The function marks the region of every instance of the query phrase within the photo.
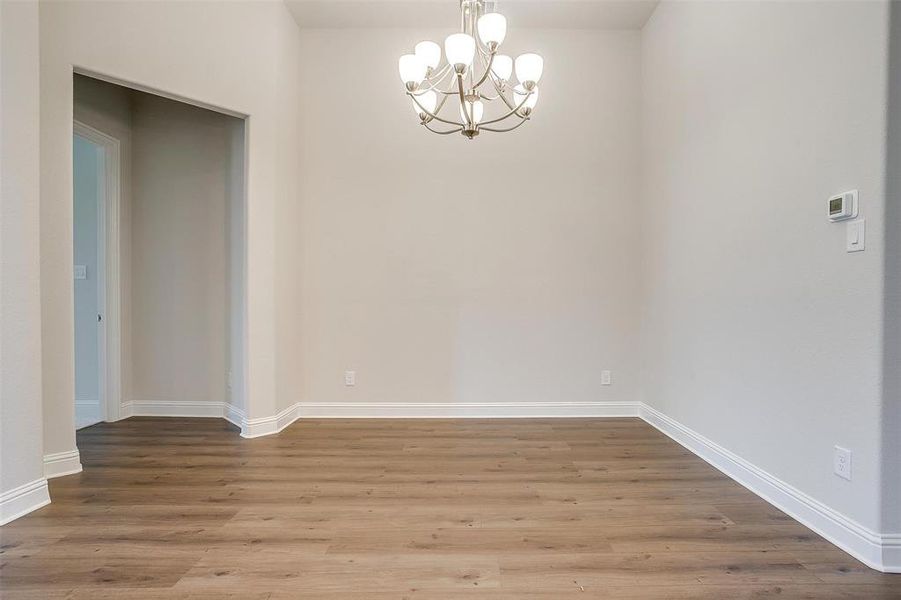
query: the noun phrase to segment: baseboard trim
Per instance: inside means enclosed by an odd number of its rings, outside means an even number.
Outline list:
[[[77,449],[70,451],[44,455],[43,462],[44,478],[49,479],[74,474],[81,472],[82,468],[79,451]]]
[[[295,421],[299,418],[299,404],[295,404],[278,413],[274,416],[250,419],[243,418],[241,436],[245,438],[253,438],[276,434]]]
[[[243,420],[241,435],[247,439],[276,434],[298,419],[313,418],[344,418],[349,419],[372,418],[536,418],[559,417],[563,418],[608,417],[639,417],[639,404],[632,402],[575,402],[569,403],[297,403],[283,410],[275,416]]]
[[[224,418],[240,428],[242,437],[253,438],[278,433],[299,418],[540,418],[549,417],[572,418],[599,417],[639,417],[640,404],[632,402],[504,403],[296,403],[273,416],[248,419],[243,411],[227,403],[214,402],[130,401],[122,404],[120,412],[122,418],[134,416],[181,417],[211,417]]]
[[[642,419],[719,470],[732,479],[814,531],[832,543],[870,567],[883,572],[901,573],[901,534],[881,534],[871,530],[820,502],[648,405],[641,403],[640,414]]]
[[[50,503],[49,490],[46,478],[40,478],[0,494],[0,525],[4,525]]]
[[[223,418],[239,428],[243,429],[244,423],[246,419],[245,413],[240,409],[230,404],[225,403],[223,409]]]
[[[887,573],[901,573],[901,533],[895,534],[880,534],[882,549],[882,568],[877,569]]]
[[[529,403],[301,403],[297,405],[300,418],[539,418],[634,417],[639,417],[639,404],[634,402],[582,402],[552,403],[531,402]]]
[[[138,400],[132,400],[122,404],[120,409],[123,416],[150,416],[173,417],[194,417],[211,418],[215,417],[222,418],[225,413],[226,402],[192,401],[184,402],[180,401]]]
[[[134,400],[123,403],[120,408],[120,417],[125,418],[137,416],[164,417],[215,418],[223,418],[240,428],[244,430],[247,421],[244,411],[226,402],[195,401],[191,402],[167,401],[152,401]]]

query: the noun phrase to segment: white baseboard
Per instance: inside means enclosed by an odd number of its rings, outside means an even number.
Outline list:
[[[888,573],[901,573],[901,534],[898,533],[894,534],[880,534],[882,549],[882,566],[879,570]]]
[[[299,418],[298,404],[294,404],[274,416],[250,419],[243,419],[241,436],[247,438],[252,438],[275,434],[279,432]]]
[[[227,403],[215,402],[131,401],[123,404],[120,411],[122,418],[135,416],[188,417],[213,417],[224,418],[241,428],[241,435],[248,439],[277,433],[299,418],[499,418],[584,417],[639,417],[639,404],[634,402],[507,403],[297,403],[272,416],[248,419],[243,411]]]
[[[901,573],[901,534],[881,534],[871,530],[820,502],[646,404],[642,404],[640,410],[641,418],[731,478],[870,567],[884,572]]]
[[[186,401],[132,400],[122,404],[120,411],[123,417],[128,416],[152,416],[175,417],[214,417],[223,418],[225,411],[226,403],[222,402],[198,401]]]
[[[602,403],[583,403],[472,403],[468,404],[450,403],[298,403],[282,411],[275,416],[244,420],[241,435],[247,438],[259,437],[277,433],[299,418],[527,418],[550,417],[638,417],[639,404],[630,402]]]
[[[225,402],[223,409],[223,418],[235,425],[243,430],[244,424],[246,417],[245,413],[239,408]]]
[[[82,471],[82,466],[80,462],[80,452],[76,449],[71,451],[43,455],[44,475],[47,479],[69,475],[78,473]]]
[[[48,485],[45,477],[25,484],[0,494],[0,526],[27,514],[50,503]]]
[[[245,414],[242,410],[226,402],[204,401],[192,401],[188,402],[174,401],[160,401],[132,400],[122,404],[120,408],[120,418],[126,418],[136,416],[209,418],[223,418],[241,428],[243,434],[247,421]]]
[[[639,417],[639,404],[634,402],[612,402],[524,403],[299,403],[298,408],[300,418],[484,418],[601,417]]]

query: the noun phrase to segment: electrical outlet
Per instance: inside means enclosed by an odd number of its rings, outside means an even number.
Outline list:
[[[835,445],[834,450],[834,473],[839,476],[850,481],[852,478],[852,454],[850,450]]]
[[[607,370],[601,370],[601,385],[607,386],[612,384],[612,378],[611,371]]]
[[[345,371],[344,376],[344,380],[345,386],[355,386],[355,371]]]
[[[232,388],[233,382],[233,378],[232,371],[228,371],[227,376],[227,389],[231,390]]]

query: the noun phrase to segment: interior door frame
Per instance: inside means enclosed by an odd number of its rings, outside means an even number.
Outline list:
[[[119,140],[75,119],[73,125],[73,134],[92,142],[103,149],[101,181],[101,198],[98,204],[98,267],[98,308],[98,336],[99,400],[103,419],[108,422],[119,420],[121,403],[121,302],[120,275],[120,184],[121,162]]]

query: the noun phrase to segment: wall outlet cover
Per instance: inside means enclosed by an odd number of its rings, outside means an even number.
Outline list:
[[[601,370],[601,385],[612,385],[612,376],[611,371],[607,370]]]
[[[344,380],[345,386],[355,386],[355,371],[345,371],[344,376]]]
[[[835,445],[834,450],[834,473],[839,476],[850,481],[852,478],[852,461],[851,463],[852,454],[850,450]]]

